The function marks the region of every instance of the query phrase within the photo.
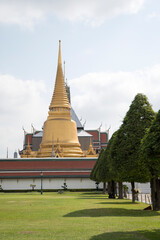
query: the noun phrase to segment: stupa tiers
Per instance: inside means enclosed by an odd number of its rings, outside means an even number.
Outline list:
[[[55,152],[57,157],[83,157],[84,155],[81,149],[77,134],[77,127],[75,122],[71,118],[71,107],[67,95],[62,67],[61,50],[61,41],[59,41],[59,47],[58,62],[57,73],[56,77],[55,86],[52,99],[49,108],[48,117],[44,124],[42,141],[40,147],[38,151],[28,151],[21,153],[21,157],[36,157],[40,158],[51,157],[53,148]]]
[[[63,73],[62,67],[61,52],[61,41],[59,41],[59,50],[58,63],[56,79],[54,91],[50,106],[49,107],[49,115],[44,125],[42,142],[38,151],[37,157],[51,157],[52,153],[52,147],[53,143],[55,150],[58,144],[61,148],[63,157],[82,157],[83,153],[80,147],[80,144],[78,140],[76,123],[71,119],[71,107],[69,103],[65,87],[65,83]]]

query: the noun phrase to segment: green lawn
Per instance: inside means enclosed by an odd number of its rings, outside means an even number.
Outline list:
[[[42,195],[36,193],[0,193],[0,240],[22,240],[26,239],[39,240],[101,240],[148,240],[152,239],[155,240],[160,240],[160,212],[144,211],[142,210],[148,205],[139,203],[132,204],[129,200],[113,200],[107,199],[103,194],[89,193],[74,193],[66,192],[62,194],[54,193],[45,193]]]

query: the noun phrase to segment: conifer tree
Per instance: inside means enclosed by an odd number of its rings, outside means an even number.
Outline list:
[[[121,152],[120,152],[118,156],[118,154],[119,146],[121,142],[120,139],[120,129],[116,131],[112,136],[113,139],[112,144],[109,152],[109,156],[111,163],[112,161],[113,174],[113,178],[117,183],[118,181],[119,193],[119,198],[122,199],[123,197],[123,191],[122,187],[123,183],[122,185],[123,178],[122,165],[120,160],[119,162],[119,158],[118,158]]]
[[[107,148],[103,153],[100,160],[98,165],[97,168],[96,173],[96,177],[100,183],[101,182],[105,183],[108,182],[112,182],[112,186],[114,186],[113,179],[113,170],[112,161],[110,157],[110,149],[112,144],[113,138],[113,136],[109,141]],[[111,192],[112,196],[116,195],[115,194],[114,187]]]
[[[131,182],[132,188],[132,201],[135,202],[134,187],[134,182],[144,182],[148,181],[149,177],[145,173],[142,168],[142,166],[139,157],[139,153],[140,145],[141,141],[145,134],[147,128],[149,128],[153,120],[155,115],[150,104],[149,103],[146,96],[142,94],[137,94],[130,107],[117,134],[115,142],[115,152],[114,161],[116,164],[116,168],[120,178],[122,182],[123,181]]]
[[[111,181],[115,180],[113,178],[114,173],[113,170],[112,160],[110,156],[110,150],[114,136],[114,133],[111,139],[110,139],[108,144],[107,149],[103,150],[101,150],[101,152],[97,161],[91,173],[90,178],[95,181],[99,182],[103,182],[103,186],[104,186],[103,191],[105,194],[106,190],[106,182],[108,182],[112,183],[112,188],[114,185],[115,184]],[[115,195],[115,191],[112,191],[112,196]]]
[[[160,210],[160,178],[159,180],[160,174],[160,111],[159,111],[154,120],[151,126],[144,137],[142,141],[141,147],[141,151],[142,159],[144,160],[147,167],[150,173],[150,177],[152,202],[153,210]]]
[[[96,162],[92,170],[90,175],[90,179],[96,182],[101,182],[97,177],[96,172],[97,174],[97,170],[99,166],[99,164],[102,158],[102,154],[103,155],[105,150],[103,149],[102,149]],[[103,183],[103,191],[105,195],[106,192],[106,183]]]

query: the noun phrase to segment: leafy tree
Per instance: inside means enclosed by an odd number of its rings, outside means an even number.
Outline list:
[[[160,111],[159,111],[154,120],[151,126],[144,137],[142,141],[141,148],[141,154],[146,165],[150,173],[150,177],[151,189],[152,200],[153,210],[160,210],[160,178],[159,180],[160,174]]]
[[[101,161],[99,161],[99,162],[96,173],[96,177],[99,181],[104,182],[105,182],[109,181],[113,179],[112,170],[112,166],[109,156],[109,151],[112,141],[112,140],[111,138],[108,144],[107,148],[103,153],[101,157]]]
[[[132,188],[132,201],[135,202],[134,191],[134,182],[148,182],[149,177],[143,170],[143,166],[140,161],[139,156],[139,152],[141,140],[144,136],[147,128],[149,128],[153,120],[155,115],[150,104],[149,103],[146,96],[142,94],[137,94],[130,107],[117,134],[114,144],[114,149],[112,152],[114,159],[114,163],[118,173],[117,173],[119,180],[124,181],[131,182]]]
[[[120,144],[121,144],[120,135],[121,137],[120,128],[119,130],[115,132],[112,136],[113,139],[109,154],[110,160],[112,162],[113,174],[113,178],[117,183],[118,181],[119,191],[119,198],[122,199],[123,197],[123,183],[122,185],[123,177],[122,166],[121,162],[118,157],[120,157],[119,154],[120,156],[121,151],[120,151],[118,156],[118,150],[120,150]]]
[[[96,162],[92,170],[90,175],[90,179],[96,182],[100,182],[96,175],[99,164],[102,158],[102,154],[103,155],[105,150],[103,149],[102,149]],[[106,183],[104,183],[103,188],[104,195],[106,192]]]
[[[103,182],[104,183],[108,182],[111,184],[108,184],[108,189],[110,186],[109,192],[109,196],[113,195],[112,196],[112,199],[115,195],[115,186],[114,188],[115,183],[113,181],[113,174],[114,174],[113,170],[112,159],[110,157],[110,150],[113,140],[114,136],[112,136],[112,137],[109,141],[107,148],[103,153],[99,162],[96,172],[96,178],[97,178],[99,182]]]
[[[114,135],[113,133],[113,135],[109,142],[106,150],[102,150],[96,163],[91,173],[90,178],[95,181],[99,182],[103,182],[104,188],[103,190],[105,194],[106,192],[106,182],[109,182],[108,186],[110,190],[110,195],[115,196],[115,190],[114,186],[115,184],[113,181],[113,174],[114,174],[113,170],[114,168],[112,164],[112,160],[110,156],[110,149],[113,141]]]

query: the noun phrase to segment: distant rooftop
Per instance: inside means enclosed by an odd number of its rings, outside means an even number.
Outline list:
[[[71,116],[72,120],[74,120],[76,122],[78,130],[79,129],[83,129],[83,127],[81,123],[73,109],[72,107],[71,109]]]
[[[93,136],[82,129],[78,129],[77,132],[79,138],[79,136],[84,137],[93,137]]]

